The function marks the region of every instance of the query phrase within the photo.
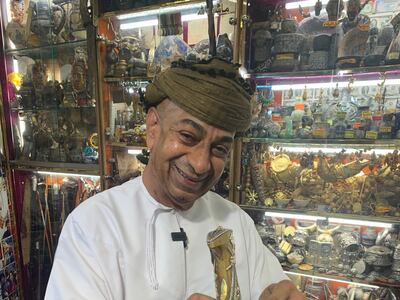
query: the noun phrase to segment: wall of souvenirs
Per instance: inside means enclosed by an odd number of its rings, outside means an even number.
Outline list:
[[[244,62],[248,72],[247,76],[256,82],[256,90],[253,100],[253,117],[251,128],[239,138],[239,152],[234,177],[235,199],[254,219],[263,242],[278,258],[284,268],[291,276],[303,274],[302,286],[308,299],[393,299],[400,286],[398,269],[400,200],[398,196],[399,140],[400,133],[399,112],[399,25],[400,7],[397,1],[320,0],[314,1],[279,1],[253,0],[247,6],[246,51]],[[337,284],[344,281],[356,285],[345,288]]]
[[[96,1],[89,8],[79,0],[64,1],[48,0],[11,0],[1,7],[2,40],[0,69],[4,99],[4,117],[6,121],[8,159],[14,184],[16,226],[18,230],[22,256],[20,290],[26,299],[43,299],[60,232],[67,215],[81,202],[99,191],[124,182],[141,174],[148,154],[145,148],[145,112],[141,103],[146,86],[154,75],[170,65],[171,61],[179,59],[199,59],[207,57],[208,45],[206,3],[195,1],[178,6],[167,1],[125,1]],[[219,53],[229,60],[233,59],[233,27],[229,20],[235,13],[235,4],[228,1],[217,2],[210,13],[214,13]],[[227,186],[228,174],[224,172],[223,181],[214,189],[228,196]],[[100,12],[97,27],[93,26],[91,14]],[[11,276],[7,268],[5,280]]]

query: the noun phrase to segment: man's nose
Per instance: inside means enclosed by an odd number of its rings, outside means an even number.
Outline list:
[[[189,156],[189,164],[192,166],[193,170],[197,176],[201,176],[210,171],[211,166],[210,157],[210,148],[204,145],[197,145],[197,146],[193,148]]]

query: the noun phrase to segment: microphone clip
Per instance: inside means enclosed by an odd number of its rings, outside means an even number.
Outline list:
[[[180,228],[180,232],[171,232],[171,235],[172,241],[182,241],[183,243],[184,248],[187,248],[187,237],[186,232],[182,229],[184,228]]]

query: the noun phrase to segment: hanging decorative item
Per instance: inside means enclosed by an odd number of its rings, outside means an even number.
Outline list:
[[[75,48],[74,61],[72,65],[71,78],[71,82],[73,90],[74,95],[78,106],[87,106],[91,104],[90,97],[87,90],[88,71],[87,58],[87,54],[85,49],[80,47]]]

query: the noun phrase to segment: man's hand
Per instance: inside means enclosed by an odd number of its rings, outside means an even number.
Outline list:
[[[264,290],[259,298],[259,300],[305,300],[305,295],[299,291],[297,289],[295,285],[289,280],[283,280],[278,283],[270,285]]]
[[[186,300],[215,300],[215,299],[205,295],[196,293],[197,294],[193,294]]]

